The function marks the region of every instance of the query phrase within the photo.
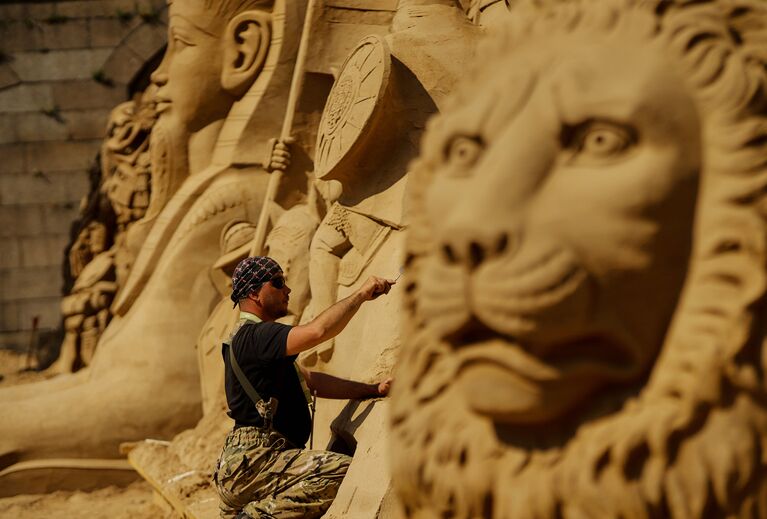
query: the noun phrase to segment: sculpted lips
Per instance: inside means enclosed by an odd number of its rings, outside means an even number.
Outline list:
[[[472,272],[459,265],[445,263],[434,256],[427,259],[421,286],[421,310],[435,332],[442,337],[447,337],[473,327],[472,320],[478,321],[489,330],[527,342],[555,340],[558,329],[580,327],[588,318],[592,304],[591,286],[587,273],[572,254],[564,250],[546,251],[542,249],[511,260],[504,257],[488,261]]]
[[[531,380],[542,381],[557,379],[560,375],[558,370],[526,352],[520,347],[500,338],[460,346],[456,353],[461,369],[468,367],[475,364],[489,363],[502,366]]]
[[[171,105],[171,101],[168,99],[161,96],[154,96],[155,109],[156,113],[160,114],[169,109]]]
[[[483,341],[453,344],[461,370],[482,364],[491,364],[502,367],[529,380],[540,382],[555,381],[564,377],[574,377],[598,375],[601,379],[617,381],[630,379],[637,375],[638,365],[625,347],[619,342],[597,337],[591,337],[562,344],[549,348],[547,353],[538,354],[533,348],[521,345],[511,338],[500,337]]]

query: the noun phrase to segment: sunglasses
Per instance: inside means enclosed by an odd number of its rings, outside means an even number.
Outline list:
[[[269,281],[272,285],[275,288],[279,290],[280,289],[284,288],[286,282],[284,278],[285,277],[279,276],[274,278]]]

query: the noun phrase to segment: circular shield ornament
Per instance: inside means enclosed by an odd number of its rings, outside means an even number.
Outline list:
[[[364,138],[372,137],[375,132],[374,128],[385,110],[383,106],[390,77],[391,67],[390,51],[382,37],[371,35],[361,40],[346,59],[330,93],[324,109],[319,128],[315,153],[315,177],[329,179],[334,177],[333,173],[345,162],[353,161],[355,157],[364,147],[361,142]]]

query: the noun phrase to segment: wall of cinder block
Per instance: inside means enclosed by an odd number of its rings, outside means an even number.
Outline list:
[[[24,2],[0,4],[0,347],[25,342],[34,318],[38,316],[40,329],[54,329],[59,325],[63,262],[71,225],[77,219],[80,201],[89,190],[88,170],[94,161],[104,135],[108,116],[112,108],[130,97],[132,86],[163,49],[166,39],[166,0],[84,0],[49,2]]]

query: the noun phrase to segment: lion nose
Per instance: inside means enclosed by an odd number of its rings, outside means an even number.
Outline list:
[[[509,252],[511,245],[511,234],[508,230],[496,229],[480,229],[456,228],[447,228],[443,236],[441,253],[444,261],[450,264],[462,264],[471,269],[478,267],[482,262],[495,256]]]

